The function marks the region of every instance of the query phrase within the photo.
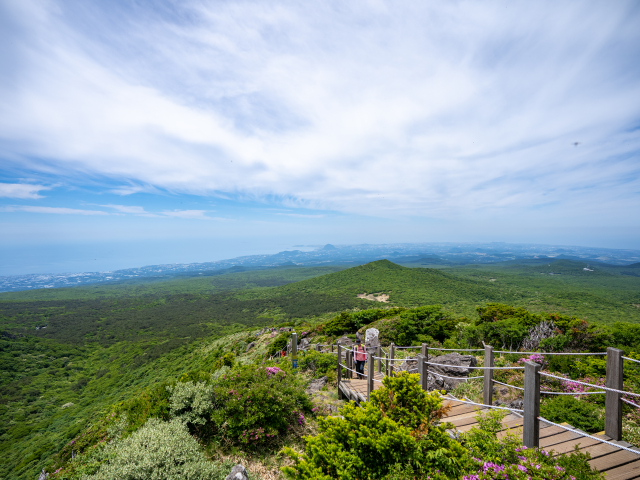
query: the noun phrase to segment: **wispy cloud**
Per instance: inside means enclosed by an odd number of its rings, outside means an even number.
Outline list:
[[[303,218],[322,218],[326,215],[322,214],[306,214],[286,213],[276,213],[276,215],[280,215],[285,216]]]
[[[212,219],[204,214],[207,212],[204,210],[177,210],[169,211],[171,210],[162,211],[162,215],[170,217],[175,217],[189,219]]]
[[[45,197],[37,193],[41,191],[51,189],[47,186],[28,184],[20,184],[0,183],[0,197],[23,199],[39,199]]]
[[[553,215],[583,214],[603,222],[612,214],[628,219],[640,209],[640,82],[640,63],[632,61],[640,55],[640,12],[630,0],[607,4],[545,1],[505,6],[505,2],[366,2],[358,5],[339,2],[171,2],[171,16],[151,7],[95,4],[79,9],[74,2],[4,1],[0,14],[15,27],[1,34],[6,52],[0,86],[0,149],[30,159],[29,168],[56,172],[103,175],[121,182],[201,195],[288,199],[284,204],[378,216],[412,215],[448,218],[485,212],[526,214],[529,209],[546,209]],[[202,210],[161,213],[186,218],[207,218]],[[112,190],[122,196],[140,192],[142,187],[126,186]]]
[[[132,214],[137,216],[154,217],[160,216],[146,211],[142,206],[131,206],[121,205],[107,204],[105,205],[99,205],[106,208],[110,208],[122,213],[128,214]]]
[[[108,213],[103,211],[93,210],[78,209],[58,207],[32,206],[23,206],[13,205],[13,206],[0,207],[0,211],[11,212],[24,212],[46,214],[75,215],[108,215]]]

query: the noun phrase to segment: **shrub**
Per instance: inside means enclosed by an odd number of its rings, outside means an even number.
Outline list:
[[[338,478],[381,478],[389,472],[390,467],[397,463],[405,463],[409,460],[418,460],[418,444],[408,428],[401,426],[386,416],[370,402],[366,402],[363,409],[351,402],[340,409],[340,415],[344,418],[330,417],[318,419],[319,435],[315,437],[305,437],[306,451],[305,455],[300,455],[289,448],[284,449],[285,453],[293,459],[295,466],[282,468],[285,477],[292,479],[309,479],[328,480]]]
[[[277,367],[269,367],[270,371],[263,366],[241,366],[219,378],[213,388],[214,404],[211,415],[212,425],[212,434],[227,442],[246,445],[251,448],[275,443],[279,439],[305,424],[304,413],[311,413],[312,405],[305,391],[304,379],[286,373]]]
[[[371,395],[371,402],[387,416],[399,424],[413,430],[418,429],[422,426],[429,426],[438,420],[444,417],[449,409],[442,407],[442,400],[438,391],[424,392],[419,384],[419,375],[399,372],[397,376],[383,378],[383,388],[374,391]]]
[[[411,472],[419,476],[429,472],[441,471],[442,478],[459,476],[462,459],[465,453],[460,444],[449,437],[445,429],[447,425],[439,425],[435,421],[444,414],[441,397],[435,392],[425,393],[418,385],[418,376],[403,373],[396,377],[385,377],[382,388],[376,391],[370,402],[365,402],[363,409],[350,402],[340,410],[341,417],[330,417],[318,420],[320,434],[315,437],[305,437],[306,452],[303,456],[286,447],[284,451],[294,460],[294,466],[281,469],[286,477],[292,479],[322,479],[345,478],[380,479],[405,478]]]
[[[167,389],[171,394],[170,401],[170,411],[173,418],[180,420],[188,424],[197,425],[204,425],[207,421],[207,417],[213,406],[212,401],[213,387],[203,382],[195,383],[191,381],[187,382],[178,382],[174,387],[168,386]]]
[[[589,433],[601,432],[604,428],[604,422],[602,409],[588,402],[575,399],[572,395],[562,395],[543,402],[540,407],[540,415],[545,418],[555,423],[559,423],[566,422],[577,428],[581,429]]]
[[[267,352],[268,356],[272,356],[281,351],[285,349],[290,339],[291,334],[287,332],[279,334],[271,344]]]
[[[315,351],[309,351],[298,360],[298,368],[304,371],[308,371],[312,373],[313,378],[319,378],[323,376],[326,376],[337,369],[337,356],[329,353],[323,353]]]
[[[145,425],[126,439],[114,442],[103,449],[106,460],[95,474],[87,478],[87,480],[110,480],[116,478],[120,480],[148,480],[172,478],[179,478],[185,480],[223,480],[231,466],[215,464],[206,460],[197,441],[189,435],[185,424],[176,420],[165,422],[155,418],[147,421]]]

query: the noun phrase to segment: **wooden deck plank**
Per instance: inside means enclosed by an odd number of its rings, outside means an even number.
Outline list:
[[[640,455],[622,450],[617,451],[588,461],[591,466],[599,471],[605,471],[617,467],[625,465],[625,464],[640,460]]]
[[[640,474],[640,460],[618,467],[610,469],[606,471],[606,480],[627,480],[637,478]]]
[[[554,456],[573,452],[576,444],[581,449],[585,451],[592,447],[598,448],[601,447],[607,447],[611,449],[600,454],[601,450],[594,450],[595,453],[591,453],[592,457],[599,456],[615,450],[614,448],[593,439],[586,437],[582,437],[577,441],[573,439],[560,444],[554,445],[548,449],[552,454]]]

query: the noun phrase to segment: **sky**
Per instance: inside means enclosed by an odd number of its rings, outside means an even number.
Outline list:
[[[2,0],[0,12],[0,275],[114,269],[161,263],[209,261],[241,255],[278,252],[296,244],[467,241],[498,241],[640,249],[640,6],[638,2],[388,1],[192,1]]]

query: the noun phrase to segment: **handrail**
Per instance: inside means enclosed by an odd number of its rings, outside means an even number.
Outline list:
[[[561,377],[547,373],[543,372],[539,372],[539,374],[548,377],[555,378],[560,380],[583,385],[604,390],[633,396],[640,397],[640,394],[635,393],[603,386],[591,384],[585,382],[581,382],[576,380],[572,380]]]

